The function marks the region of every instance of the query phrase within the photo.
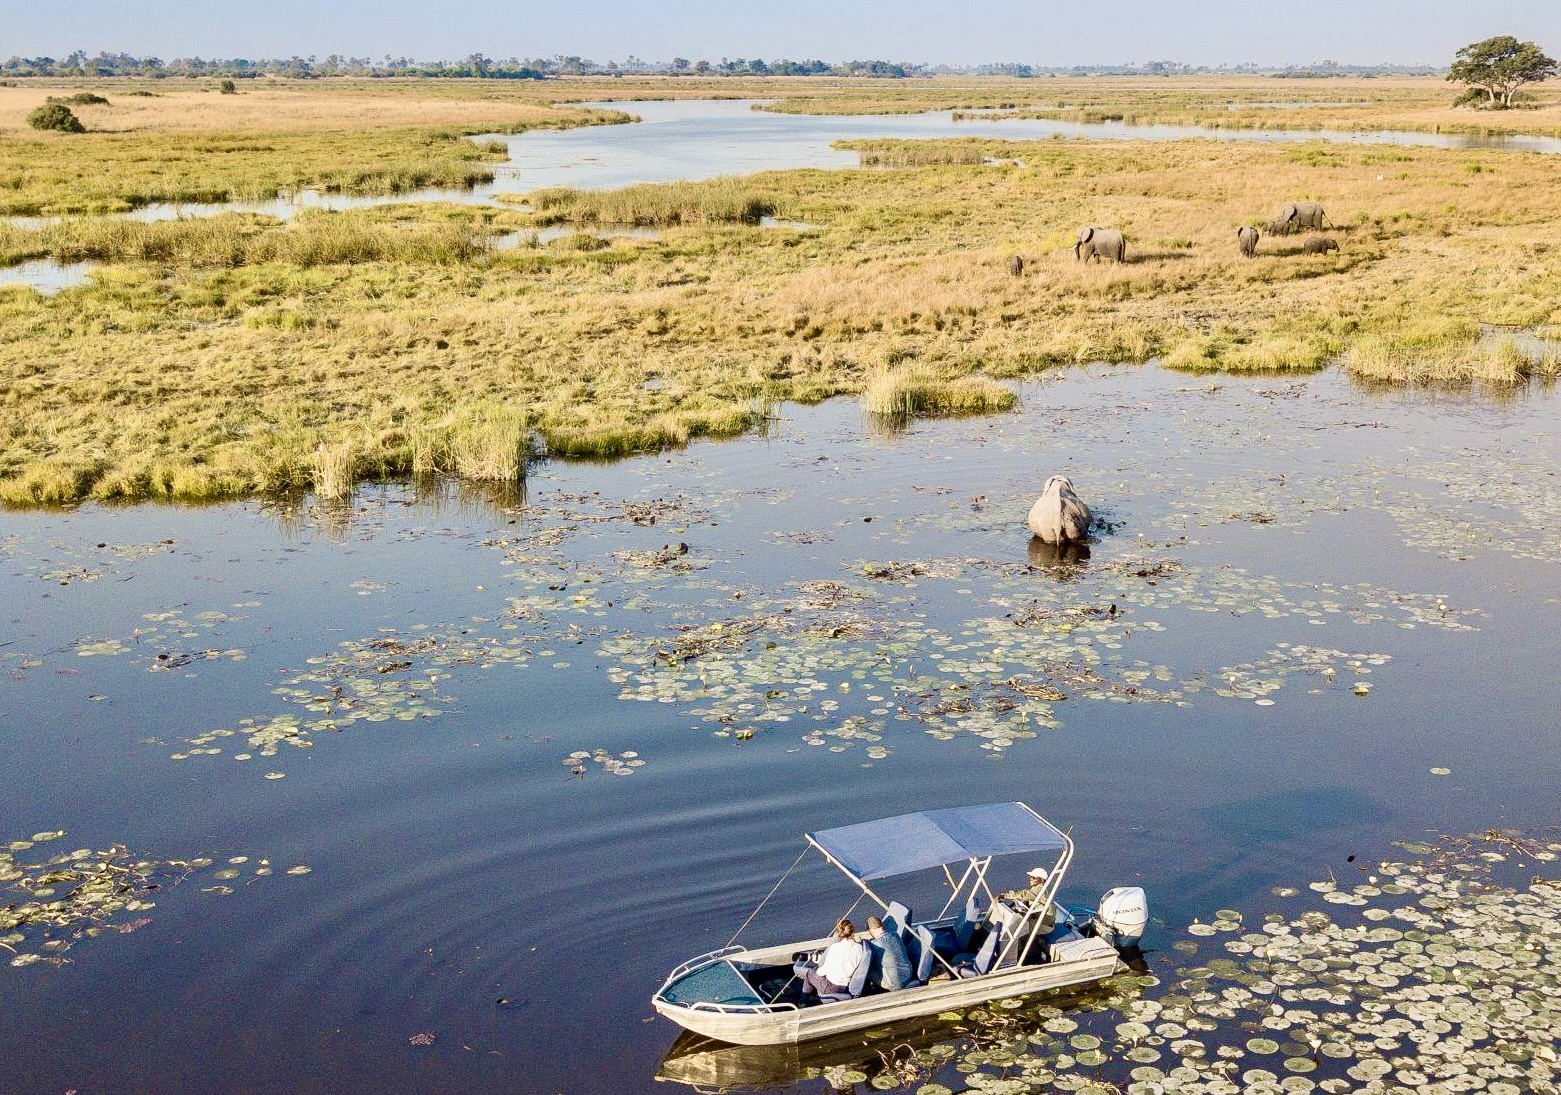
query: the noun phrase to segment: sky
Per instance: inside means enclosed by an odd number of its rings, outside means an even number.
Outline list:
[[[1011,61],[1039,65],[1116,64],[1170,59],[1192,64],[1382,63],[1446,64],[1459,46],[1501,33],[1538,41],[1554,56],[1561,48],[1561,0],[1071,0],[769,0],[763,4],[736,0],[264,0],[0,0],[0,55],[61,56],[77,49],[173,57],[385,56],[454,60],[479,52],[493,58],[580,55],[594,60],[762,58],[878,59],[959,64]]]

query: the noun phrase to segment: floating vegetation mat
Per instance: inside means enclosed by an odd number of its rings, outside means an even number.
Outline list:
[[[614,634],[599,648],[622,700],[667,703],[743,741],[757,729],[798,721],[820,724],[804,732],[803,742],[838,752],[863,744],[871,761],[890,755],[889,723],[913,724],[940,741],[970,736],[994,754],[1061,725],[1059,705],[1069,700],[1189,704],[1188,697],[1203,691],[1273,706],[1273,696],[1297,677],[1307,679],[1313,692],[1345,685],[1364,697],[1371,687],[1360,679],[1392,661],[1386,652],[1279,641],[1259,659],[1221,667],[1178,667],[1128,655],[1129,648],[1167,630],[1165,621],[1181,613],[1209,614],[1225,620],[1251,616],[1267,621],[1473,632],[1479,612],[1451,607],[1443,596],[1399,592],[1366,584],[1290,583],[1228,567],[1207,568],[1107,544],[1098,549],[1118,556],[1075,581],[1057,582],[1035,566],[970,559],[882,560],[850,563],[851,581],[805,581],[777,594],[753,589],[688,607],[663,636]],[[931,625],[923,598],[947,598],[962,607]],[[710,620],[705,612],[730,613],[737,602],[743,613]]]
[[[1273,892],[1292,907],[1251,921],[1236,909],[1219,910],[1172,942],[1164,973],[1122,973],[1097,992],[1065,1005],[1010,998],[942,1017],[959,1037],[919,1049],[897,1044],[893,1031],[866,1032],[866,1042],[880,1051],[869,1063],[809,1067],[801,1078],[823,1077],[839,1090],[863,1087],[938,1095],[959,1091],[1010,1095],[1057,1090],[1094,1095],[1304,1095],[1308,1092],[1443,1095],[1479,1091],[1497,1095],[1554,1095],[1561,1087],[1557,1048],[1561,1017],[1561,886],[1555,867],[1561,843],[1495,830],[1467,838],[1402,845],[1415,856],[1362,871],[1354,884],[1333,880]]]
[[[241,878],[248,883],[280,872],[295,877],[310,873],[309,866],[274,867],[270,859],[235,855],[219,866],[212,858],[168,859],[136,857],[121,843],[105,849],[81,848],[39,859],[39,845],[56,843],[66,835],[64,831],[48,831],[0,846],[0,957],[8,957],[11,968],[41,963],[58,966],[73,960],[66,953],[83,940],[107,934],[129,934],[149,925],[159,891],[202,878],[211,882],[198,888],[203,894],[230,895]]]

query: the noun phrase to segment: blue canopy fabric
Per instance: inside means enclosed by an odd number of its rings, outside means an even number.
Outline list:
[[[1066,847],[1065,837],[1022,803],[1008,802],[926,811],[808,833],[810,840],[862,881],[904,874],[976,858],[1039,851],[1057,851]]]

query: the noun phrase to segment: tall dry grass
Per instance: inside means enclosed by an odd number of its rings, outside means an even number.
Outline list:
[[[643,184],[615,190],[582,190],[564,187],[539,189],[524,195],[540,224],[617,225],[652,227],[719,224],[758,224],[762,218],[778,214],[780,198],[742,179],[722,178],[708,181]]]
[[[923,367],[882,367],[869,374],[862,390],[861,403],[869,414],[886,418],[906,418],[914,416],[949,416],[989,413],[1011,409],[1017,404],[1017,395],[1010,389],[985,377],[940,378]]]

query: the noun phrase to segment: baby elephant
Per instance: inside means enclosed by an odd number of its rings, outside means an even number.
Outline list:
[[[1125,238],[1120,231],[1087,226],[1080,229],[1074,249],[1076,261],[1094,258],[1097,262],[1104,258],[1108,258],[1117,263],[1125,262]]]
[[[1024,269],[1024,263],[1022,258],[1017,255],[1013,255],[1008,260],[1007,264],[1008,272],[1015,277],[1022,276]]]
[[[1047,543],[1054,544],[1083,541],[1087,538],[1091,521],[1091,512],[1074,491],[1072,481],[1066,476],[1052,476],[1047,480],[1042,496],[1034,503],[1027,517],[1027,525],[1034,536]]]
[[[1331,251],[1339,251],[1339,245],[1332,237],[1310,236],[1302,243],[1302,253],[1310,255],[1315,254],[1324,254]]]
[[[1246,257],[1253,257],[1260,237],[1259,231],[1255,228],[1248,226],[1242,226],[1237,230],[1238,243],[1242,254]]]

